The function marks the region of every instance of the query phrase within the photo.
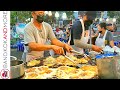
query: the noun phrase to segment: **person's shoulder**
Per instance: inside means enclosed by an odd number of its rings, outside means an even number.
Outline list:
[[[113,36],[113,33],[110,31],[108,31],[107,34],[107,36]]]
[[[77,24],[81,24],[80,20],[76,20],[74,24],[76,25]]]
[[[34,27],[33,26],[32,22],[30,22],[27,24],[26,25],[24,29],[25,30],[30,30]]]
[[[107,34],[110,35],[108,34],[112,34],[112,32],[108,30]]]
[[[74,22],[73,27],[76,27],[81,25],[81,22],[78,20]]]
[[[30,22],[27,24],[26,24],[25,28],[27,28],[32,27],[32,23]]]
[[[25,27],[27,27],[31,26],[32,22],[28,22],[30,23],[27,23]]]
[[[45,22],[42,23],[47,27],[51,27],[51,25],[49,23]]]

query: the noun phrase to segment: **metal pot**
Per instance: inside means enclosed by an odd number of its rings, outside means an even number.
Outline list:
[[[13,56],[11,56],[11,62],[10,71],[11,79],[16,79],[21,77],[24,76],[25,73],[24,68],[24,62],[19,60],[17,60],[17,58]]]
[[[120,56],[115,56],[113,57],[109,57],[96,60],[98,69],[98,76],[102,79],[119,79],[120,77]]]

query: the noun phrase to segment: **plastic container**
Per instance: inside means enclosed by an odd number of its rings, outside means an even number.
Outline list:
[[[17,51],[22,51],[23,53],[24,49],[24,43],[22,41],[18,41],[17,44]]]
[[[103,48],[104,54],[113,54],[114,53],[114,49],[109,46],[105,46],[104,50]]]
[[[107,57],[113,57],[118,55],[115,53],[108,53],[106,54],[102,54],[96,55],[96,59],[99,59]]]
[[[100,54],[98,55],[96,55],[96,59],[99,59],[104,58],[104,55]]]
[[[120,40],[118,46],[120,49]]]
[[[114,45],[117,46],[118,46],[120,42],[118,41],[114,41]]]

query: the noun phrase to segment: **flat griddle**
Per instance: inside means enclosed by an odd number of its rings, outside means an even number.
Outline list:
[[[38,58],[35,60],[40,60],[40,63],[38,65],[32,66],[27,66],[27,62],[28,63],[27,61],[25,65],[26,69],[29,68],[35,67],[44,66],[44,59],[48,58],[50,56],[46,57]],[[81,65],[81,67],[85,65],[92,65],[93,66],[97,64],[92,60],[89,60],[88,63],[80,63]],[[63,65],[58,64],[60,65],[55,65],[48,67],[51,68],[57,68],[61,66],[65,66]],[[56,77],[58,76],[54,76],[50,78],[45,78],[48,79],[60,79]],[[73,55],[78,58],[83,58],[83,56],[79,55]],[[89,79],[99,79],[99,77],[97,76],[95,76],[91,78]],[[79,67],[70,65],[66,65],[70,67],[81,68]],[[56,55],[52,58],[56,58],[60,56],[61,55]]]
[[[40,60],[40,63],[36,65],[32,66],[27,66],[27,63],[30,63],[28,62],[26,62],[25,65],[26,68],[30,68],[35,67],[44,66],[44,59],[48,58],[49,56],[48,57],[44,57],[35,59],[36,60]],[[80,63],[79,62],[80,66],[88,65],[92,65],[93,66],[97,64],[92,60],[89,60],[88,63]],[[61,64],[54,64],[53,66],[49,66],[49,68],[58,68],[60,66],[65,66]],[[73,55],[78,58],[79,58],[79,59],[84,57],[85,56],[77,55]],[[68,65],[66,65],[72,67],[81,68],[79,67],[76,65],[77,66]],[[62,55],[56,55],[54,56],[52,57],[54,58],[56,58]]]

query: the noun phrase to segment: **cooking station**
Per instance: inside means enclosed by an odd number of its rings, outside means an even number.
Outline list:
[[[67,58],[63,55],[57,55],[53,57],[52,56],[40,58],[28,62],[24,62],[22,61],[16,59],[18,58],[13,57],[11,57],[15,59],[11,60],[11,79],[120,79],[120,57],[119,55],[113,56],[105,56],[105,54],[101,54],[99,55],[95,55],[97,56],[96,58],[92,56],[86,57],[83,55],[72,55]],[[71,59],[76,63],[74,63],[70,60],[68,59],[70,58]]]

